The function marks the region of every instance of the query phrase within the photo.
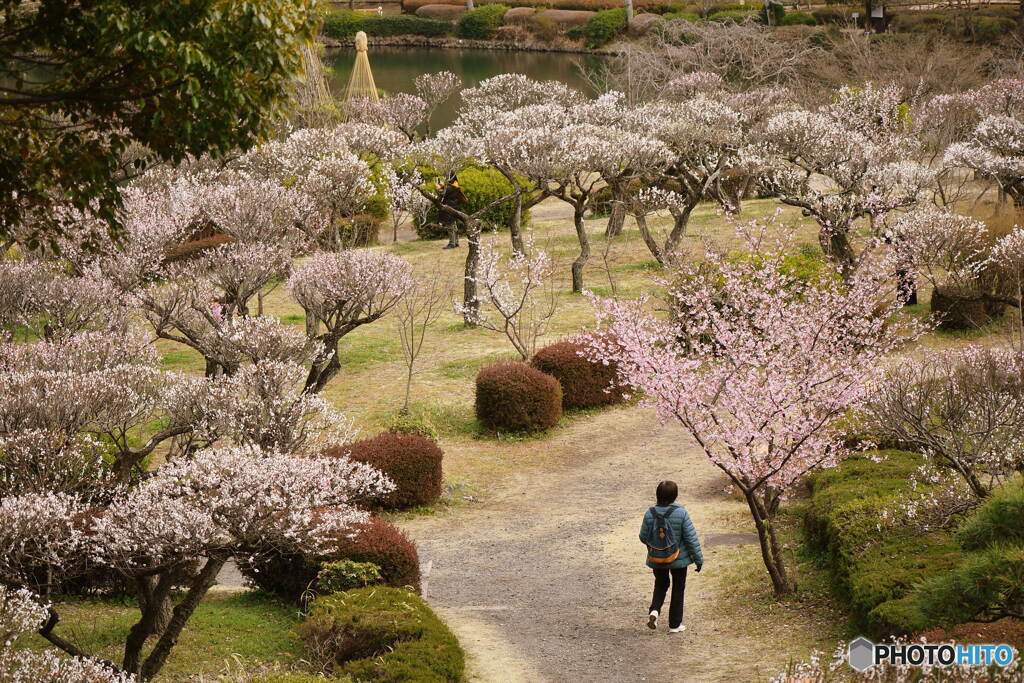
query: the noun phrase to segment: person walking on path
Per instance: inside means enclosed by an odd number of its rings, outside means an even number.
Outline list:
[[[439,179],[434,187],[441,196],[441,205],[457,209],[465,204],[468,200],[461,187],[456,174],[452,173],[442,183]],[[449,240],[444,249],[459,248],[459,242],[458,221],[455,215],[446,211],[442,207],[438,216],[439,223],[445,228],[448,234]]]
[[[656,505],[647,510],[644,516],[639,537],[648,549],[646,564],[653,569],[655,581],[647,626],[655,630],[671,582],[672,592],[669,615],[669,633],[684,632],[683,617],[684,592],[688,565],[694,564],[697,572],[702,571],[703,557],[698,536],[689,514],[685,508],[675,503],[678,493],[678,487],[674,481],[662,481],[656,488]]]

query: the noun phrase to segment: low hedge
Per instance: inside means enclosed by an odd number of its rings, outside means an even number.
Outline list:
[[[961,551],[951,535],[942,531],[922,534],[910,529],[895,529],[879,532],[877,527],[883,510],[890,508],[907,492],[909,476],[924,462],[920,454],[891,450],[852,456],[838,467],[815,474],[808,481],[811,497],[804,514],[804,532],[809,544],[823,553],[841,589],[846,593],[853,614],[863,628],[876,637],[916,633],[930,626],[912,593],[915,584],[946,572],[958,562]],[[882,462],[874,462],[870,456],[883,457]]]
[[[464,14],[457,24],[456,36],[460,38],[485,40],[493,38],[495,32],[501,27],[503,17],[509,7],[502,4],[483,5]]]
[[[628,24],[626,12],[624,8],[618,8],[598,11],[591,17],[582,29],[582,34],[586,38],[588,48],[600,48],[613,40],[626,31]]]
[[[1024,481],[1018,479],[999,488],[957,529],[956,538],[966,550],[979,550],[1002,543],[1011,543],[1024,545]]]
[[[388,510],[393,510],[433,504],[440,498],[442,490],[442,468],[443,452],[433,440],[420,436],[383,433],[374,438],[361,440],[345,446],[329,449],[325,454],[334,458],[349,454],[354,461],[367,463],[386,474],[396,486],[395,490],[371,501],[371,505]]]
[[[357,534],[351,538],[339,536],[328,542],[322,555],[310,555],[270,551],[252,559],[239,561],[239,569],[255,587],[294,602],[300,602],[312,587],[324,564],[344,560],[374,564],[379,567],[382,580],[386,585],[396,587],[410,587],[418,593],[421,581],[418,554],[415,546],[405,533],[390,523],[372,516],[368,522],[356,526]]]
[[[956,537],[965,552],[961,561],[952,570],[925,580],[915,592],[916,601],[929,623],[947,626],[970,621],[988,621],[1006,616],[1024,614],[1024,481],[1018,478],[994,491],[967,519],[957,531]]]
[[[325,18],[322,29],[324,35],[335,38],[353,38],[358,31],[363,31],[369,36],[391,36],[402,35],[443,36],[452,32],[452,23],[443,20],[419,17],[411,15],[388,15],[380,16],[365,12],[343,10],[329,13]]]
[[[565,410],[617,404],[624,400],[620,389],[611,387],[617,376],[617,366],[613,363],[606,364],[590,360],[581,354],[587,348],[583,340],[567,340],[544,347],[536,352],[530,362],[533,367],[555,378],[562,388],[562,405]]]
[[[471,214],[477,212],[488,204],[513,192],[512,184],[496,169],[489,167],[470,167],[458,172],[458,181],[468,201],[458,209]],[[481,221],[487,230],[502,230],[507,228],[513,217],[515,207],[510,200],[496,206],[482,214]],[[447,236],[447,232],[440,223],[437,209],[431,206],[423,220],[417,220],[415,228],[420,239],[437,239]],[[521,219],[521,226],[527,226],[530,216],[529,211],[524,210]]]
[[[529,432],[543,431],[557,424],[562,414],[562,389],[557,379],[524,363],[511,361],[497,363],[484,368],[477,374],[475,408],[477,417],[485,427],[494,431]]]
[[[321,597],[311,604],[309,615],[299,627],[299,634],[311,651],[330,661],[332,672],[350,677],[357,681],[403,682],[408,681],[462,681],[465,674],[464,652],[453,634],[422,599],[409,591],[395,588],[369,587]]]

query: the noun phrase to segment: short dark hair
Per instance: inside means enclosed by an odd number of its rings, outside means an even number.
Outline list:
[[[676,500],[678,493],[678,488],[676,483],[670,480],[666,480],[659,483],[656,490],[657,503],[662,506],[671,504]]]

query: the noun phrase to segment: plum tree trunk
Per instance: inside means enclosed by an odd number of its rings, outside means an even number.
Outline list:
[[[853,272],[856,259],[856,254],[850,242],[848,226],[836,227],[830,228],[821,228],[819,232],[819,242],[825,255],[839,268],[844,279],[848,279]]]
[[[607,225],[605,234],[607,238],[611,239],[617,237],[621,232],[623,228],[626,215],[625,206],[623,202],[613,199],[611,211]]]
[[[228,555],[224,553],[210,556],[190,585],[185,597],[174,609],[168,624],[139,671],[142,680],[150,680],[160,671],[171,651],[176,644],[187,622],[200,602],[216,581],[216,577],[228,559]]]
[[[523,196],[520,194],[515,197],[513,212],[508,224],[513,252],[517,254],[524,254],[524,246],[521,229],[523,210]]]
[[[590,255],[590,243],[586,231],[583,217],[584,209],[584,202],[577,202],[574,206],[574,223],[577,235],[580,245],[580,254],[572,265],[572,291],[575,293],[582,293],[584,284],[583,272]]]
[[[634,217],[643,240],[654,257],[660,265],[665,265],[665,259],[660,247],[656,240],[650,232],[649,227],[646,220],[646,216],[642,215],[638,215]]]
[[[689,204],[681,210],[673,212],[673,226],[668,236],[662,249],[662,263],[673,262],[679,246],[686,233],[689,219],[693,209],[696,205],[695,201]]]
[[[467,238],[468,246],[464,272],[464,288],[463,311],[464,324],[475,327],[480,307],[477,282],[480,257],[480,233],[479,224],[474,221],[471,225],[467,225]]]

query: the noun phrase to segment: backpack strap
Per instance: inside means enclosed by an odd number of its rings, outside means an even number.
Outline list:
[[[653,506],[649,509],[649,513],[650,511],[652,517],[652,521],[656,521],[659,517],[659,515],[656,510],[657,509]]]
[[[670,504],[664,513],[658,513],[655,507],[652,507],[650,510],[652,514],[655,519],[669,519],[678,507],[675,503]]]

